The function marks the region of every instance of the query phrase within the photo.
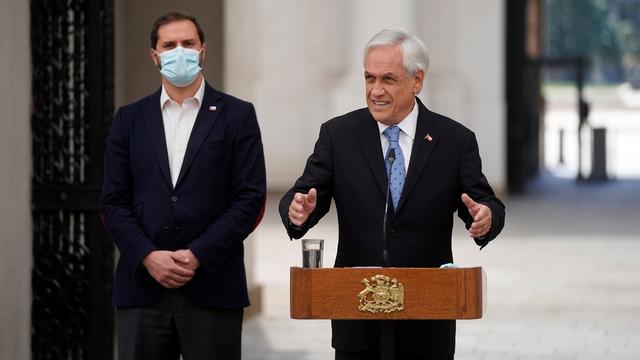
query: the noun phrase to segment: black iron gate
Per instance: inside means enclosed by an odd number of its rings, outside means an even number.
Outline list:
[[[104,138],[113,113],[113,0],[31,0],[31,32],[33,75],[32,110],[33,170],[32,186],[33,248],[34,265],[32,276],[32,359],[113,359],[113,315],[110,302],[113,256],[112,246],[101,226],[98,208],[102,171]]]

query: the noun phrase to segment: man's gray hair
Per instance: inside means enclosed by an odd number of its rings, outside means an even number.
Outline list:
[[[426,74],[429,64],[429,58],[427,50],[423,42],[414,35],[409,33],[402,29],[398,28],[388,28],[379,32],[371,38],[365,47],[364,54],[365,59],[370,49],[377,47],[383,47],[400,45],[403,62],[405,68],[412,77],[418,70],[422,70]]]

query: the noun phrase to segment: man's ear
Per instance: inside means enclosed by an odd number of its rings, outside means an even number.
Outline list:
[[[156,67],[160,68],[161,66],[158,56],[157,52],[155,49],[151,48],[149,51],[149,54],[152,60]]]
[[[202,69],[204,62],[206,50],[206,43],[203,43],[201,48],[200,59],[200,66]]]
[[[424,70],[417,70],[413,76],[413,78],[415,82],[413,89],[413,91],[415,95],[419,94],[423,86],[423,85],[425,74]]]

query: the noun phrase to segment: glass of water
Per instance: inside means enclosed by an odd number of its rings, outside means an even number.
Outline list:
[[[324,239],[301,239],[302,247],[302,264],[303,268],[322,268],[323,245]]]

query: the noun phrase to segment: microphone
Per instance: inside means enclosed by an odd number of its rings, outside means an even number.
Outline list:
[[[388,232],[387,228],[388,224],[388,213],[389,205],[391,174],[391,169],[394,162],[396,158],[394,149],[390,148],[387,153],[388,171],[387,170],[388,179],[386,195],[385,202],[385,208],[383,222],[383,250],[382,254],[383,258],[383,267],[389,267],[388,244]]]

